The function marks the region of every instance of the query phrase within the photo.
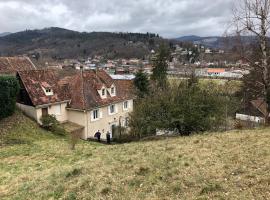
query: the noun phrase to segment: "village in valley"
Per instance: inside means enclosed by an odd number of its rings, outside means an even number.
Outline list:
[[[156,59],[156,52],[151,49],[148,59],[144,60],[136,58],[128,59],[105,59],[101,56],[94,56],[93,58],[81,59],[64,59],[63,61],[45,62],[45,65],[35,64],[36,60],[35,54],[0,58],[1,75],[12,75],[16,76],[20,84],[20,91],[17,100],[17,107],[27,115],[42,125],[41,117],[47,115],[54,115],[58,121],[68,127],[74,132],[79,131],[81,139],[94,139],[95,132],[102,131],[102,139],[106,140],[106,133],[110,132],[112,140],[114,128],[120,124],[127,128],[129,114],[133,109],[133,100],[135,99],[136,89],[133,84],[136,74],[141,71],[150,77],[153,71],[153,64]],[[173,80],[181,80],[189,77],[194,73],[196,77],[203,79],[228,81],[233,80],[240,81],[243,76],[249,73],[249,64],[241,60],[236,60],[235,62],[224,60],[214,60],[216,55],[225,55],[225,50],[213,50],[197,44],[191,45],[191,50],[182,48],[177,43],[173,48],[167,71],[169,78]],[[263,122],[262,113],[258,116],[253,116],[248,113],[239,113],[235,116],[243,121],[250,120],[254,122]],[[213,58],[207,61],[199,58],[192,63],[186,58],[194,54],[194,49],[201,54],[201,57],[209,55]],[[257,105],[254,109],[260,110]]]
[[[210,21],[209,30],[203,26],[206,22],[197,17],[193,23],[177,27],[176,22],[180,25],[184,21],[169,17],[175,14],[173,7],[183,8],[189,5],[199,9],[198,14],[205,12],[200,9],[202,5],[195,1],[164,2],[160,1],[151,4],[160,23],[150,15],[142,16],[150,11],[137,6],[149,7],[148,2],[124,3],[120,0],[117,5],[101,0],[105,11],[87,0],[78,3],[78,7],[97,10],[89,17],[83,12],[70,20],[71,11],[77,13],[75,4],[70,5],[61,0],[41,3],[42,7],[31,2],[0,2],[0,10],[15,10],[21,7],[23,12],[36,9],[30,16],[38,14],[46,19],[46,23],[37,17],[29,24],[20,26],[5,22],[0,29],[0,60],[0,152],[0,199],[169,199],[270,199],[270,128],[270,65],[269,60],[270,46],[269,38],[270,0],[245,0],[237,3],[216,1],[214,8],[209,8],[209,13],[220,11],[220,21],[207,15]],[[140,27],[134,17],[134,12],[126,8],[126,4],[139,10]],[[114,23],[111,11],[114,7],[122,11],[123,16],[117,16]],[[232,14],[230,24],[224,28],[228,13]],[[180,15],[192,21],[189,13]],[[47,9],[53,20],[49,20],[50,16],[42,12]],[[233,12],[224,8],[234,6]],[[187,35],[187,31],[191,34],[201,34],[205,36]],[[3,14],[5,20],[9,19],[8,14]],[[68,23],[63,24],[62,16]],[[123,21],[130,20],[128,26]],[[58,28],[60,23],[66,28]],[[44,28],[49,24],[56,26]],[[37,25],[34,21],[45,25]],[[165,14],[168,8],[170,14]],[[124,26],[119,28],[118,23]]]

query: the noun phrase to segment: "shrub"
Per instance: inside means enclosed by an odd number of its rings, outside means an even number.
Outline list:
[[[234,126],[235,129],[242,130],[243,129],[243,125],[240,120],[236,120]]]
[[[47,116],[42,116],[40,120],[41,120],[42,126],[44,128],[47,130],[48,130],[58,135],[66,135],[66,132],[63,127],[60,126],[60,124],[54,115],[45,115]]]
[[[49,130],[50,129],[55,126],[59,124],[59,123],[54,115],[45,115],[47,116],[42,116],[41,119],[40,119],[42,123],[42,127]]]
[[[19,85],[18,82],[15,77],[5,76],[0,76],[0,105],[1,103],[0,110],[0,120],[7,117],[12,115],[14,113],[16,106],[16,100],[19,89]]]
[[[122,143],[134,141],[135,138],[130,134],[129,133],[127,128],[122,126],[117,126],[115,129],[113,139],[115,142]]]
[[[75,147],[78,142],[80,138],[80,132],[73,132],[75,133],[71,133],[70,136],[70,144],[71,146],[70,145],[71,150],[75,150]]]

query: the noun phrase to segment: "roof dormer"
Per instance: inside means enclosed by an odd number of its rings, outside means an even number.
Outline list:
[[[50,85],[46,82],[42,82],[41,84],[42,88],[46,95],[47,96],[52,96],[53,94],[52,86]]]
[[[108,87],[108,92],[110,95],[110,96],[114,97],[112,96],[116,96],[116,87],[113,83],[109,89]]]
[[[101,98],[103,99],[107,98],[107,91],[105,86],[104,85],[99,89],[97,90]]]

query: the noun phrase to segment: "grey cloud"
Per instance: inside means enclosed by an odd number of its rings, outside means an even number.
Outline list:
[[[190,34],[194,34],[203,36],[210,35],[221,35],[225,30],[226,24],[230,19],[233,0],[140,0],[45,0],[41,1],[37,0],[0,0],[0,32],[14,32],[29,29],[41,28],[55,26],[81,31],[105,31],[154,32],[166,37],[175,37]]]

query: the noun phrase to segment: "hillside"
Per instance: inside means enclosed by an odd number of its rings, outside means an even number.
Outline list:
[[[4,33],[0,33],[0,37],[3,37],[8,35],[12,33],[8,32],[2,32]]]
[[[39,54],[41,57],[58,59],[65,58],[82,58],[95,55],[103,55],[108,58],[123,57],[128,58],[135,57],[142,58],[147,55],[148,55],[151,49],[156,49],[161,42],[166,42],[166,40],[160,38],[155,34],[148,33],[144,34],[140,33],[120,33],[98,32],[92,32],[90,33],[73,31],[60,28],[54,27],[52,28],[47,28],[40,30],[28,30],[16,33],[10,34],[4,37],[0,37],[0,55],[7,56],[22,54]]]
[[[174,40],[182,42],[190,42],[194,44],[200,44],[205,46],[209,48],[220,49],[226,49],[230,50],[234,48],[235,46],[239,45],[239,38],[237,37],[230,36],[226,37],[216,36],[203,37],[192,35],[188,36],[184,36],[176,38]],[[255,41],[255,37],[253,36],[242,36],[241,39],[242,43],[246,45],[248,45],[254,42]]]
[[[0,199],[139,199],[257,199],[270,199],[270,134],[268,129],[245,131],[234,131],[226,133],[215,133],[188,137],[170,138],[154,141],[148,141],[109,146],[91,142],[80,142],[76,147],[75,151],[70,151],[67,139],[54,136],[48,132],[42,130],[33,122],[20,114],[16,114],[21,122],[13,125],[2,139],[6,145],[0,148]]]

